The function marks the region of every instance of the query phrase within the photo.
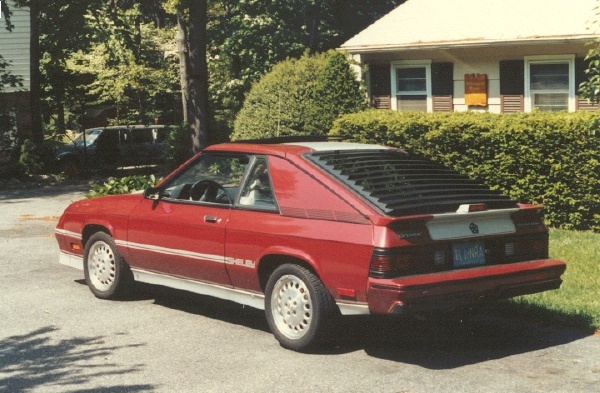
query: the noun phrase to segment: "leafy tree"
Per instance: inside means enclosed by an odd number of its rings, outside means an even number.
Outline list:
[[[173,38],[173,30],[165,31],[157,29],[153,23],[144,23],[141,19],[141,11],[137,6],[116,15],[98,14],[88,14],[89,22],[95,33],[94,42],[85,50],[80,50],[72,54],[66,61],[67,69],[73,78],[89,79],[83,94],[84,101],[89,105],[104,103],[111,103],[117,106],[117,117],[111,121],[117,123],[154,123],[155,119],[173,121],[175,108],[171,105],[164,106],[160,104],[177,95],[178,87],[176,83],[178,70],[175,57],[165,57],[164,54]],[[127,29],[118,29],[117,25],[131,26]]]
[[[251,86],[276,64],[289,58],[298,58],[307,50],[311,53],[321,52],[336,48],[349,38],[406,0],[283,0],[269,1],[243,0],[213,1],[209,11],[209,23],[208,27],[211,82],[210,89],[215,115],[222,115],[225,120],[231,121],[240,109]]]
[[[14,132],[15,126],[14,118],[11,114],[13,107],[11,103],[3,94],[5,91],[5,87],[18,87],[22,86],[22,77],[17,75],[13,75],[9,69],[11,63],[7,61],[0,55],[0,164],[4,161],[8,161],[14,153],[18,142],[17,137]]]
[[[591,42],[592,47],[588,52],[585,59],[588,63],[588,67],[585,72],[588,76],[588,79],[580,84],[579,91],[580,96],[593,102],[597,102],[600,101],[600,39],[596,39],[592,44]],[[591,29],[597,28],[600,23],[600,8],[595,6]]]
[[[337,116],[357,111],[365,107],[365,95],[352,72],[344,54],[332,51],[326,54],[310,56],[306,54],[300,59],[290,59],[277,65],[253,86],[236,120],[232,139],[262,138],[274,136],[327,134]]]
[[[17,88],[22,86],[22,76],[11,74],[10,67],[10,62],[6,60],[0,54],[0,163],[7,161],[15,154],[15,149],[17,146],[17,137],[14,132],[15,126],[14,118],[11,114],[14,108],[10,101],[3,95],[6,87],[10,87]],[[0,12],[5,20],[5,26],[6,30],[11,31],[14,26],[11,24],[10,17],[12,14],[6,2],[0,2]]]
[[[192,124],[190,150],[226,138],[251,86],[276,64],[288,58],[298,58],[306,51],[313,53],[334,48],[404,0],[277,0],[272,1],[240,0],[15,0],[21,5],[34,7],[39,29],[40,80],[32,84],[40,88],[42,118],[46,133],[61,133],[68,129],[80,129],[84,111],[92,105],[116,105],[119,112],[115,122],[150,122],[157,117],[163,122],[178,122],[182,117]],[[192,98],[195,104],[183,107]]]
[[[586,74],[588,75],[588,79],[580,84],[579,89],[580,96],[593,102],[597,102],[600,101],[600,40],[595,43],[593,48],[590,49],[585,59],[588,63],[588,67],[586,70]]]

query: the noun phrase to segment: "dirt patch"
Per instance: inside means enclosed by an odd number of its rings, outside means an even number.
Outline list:
[[[22,214],[19,218],[23,221],[36,221],[55,222],[57,221],[61,218],[57,216],[42,216],[40,217],[29,214]]]

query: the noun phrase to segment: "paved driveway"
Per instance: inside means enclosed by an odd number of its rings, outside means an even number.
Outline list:
[[[228,302],[162,288],[145,286],[133,300],[121,302],[102,301],[94,298],[83,282],[82,272],[58,264],[58,250],[52,233],[58,217],[69,203],[81,197],[86,188],[58,187],[38,190],[0,191],[0,392],[67,392],[266,392],[541,392],[600,392],[600,338],[581,333],[532,324],[522,320],[507,320],[487,313],[468,322],[447,326],[405,321],[393,323],[361,319],[347,321],[348,340],[339,347],[312,354],[299,354],[282,349],[269,332],[262,312]]]

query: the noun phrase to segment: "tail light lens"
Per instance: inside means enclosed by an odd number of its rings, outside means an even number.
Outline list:
[[[443,246],[435,248],[430,246],[408,246],[394,249],[375,249],[371,260],[370,271],[370,276],[380,278],[389,278],[430,272],[445,269],[450,261],[451,256],[449,247]]]
[[[452,249],[452,242],[442,242],[433,244],[400,247],[391,249],[376,248],[372,256],[369,275],[376,278],[391,278],[417,274],[431,273],[471,267],[454,267]],[[521,262],[531,260],[544,259],[548,257],[548,233],[538,233],[526,236],[509,236],[484,239],[485,249],[485,265],[492,265]]]

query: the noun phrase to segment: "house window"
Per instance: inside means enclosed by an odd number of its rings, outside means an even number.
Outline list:
[[[431,62],[394,62],[391,67],[392,73],[392,98],[392,109],[402,111],[417,111],[432,112],[431,87]]]
[[[535,109],[542,111],[575,111],[575,86],[574,63],[574,56],[568,57],[530,57],[526,58],[525,86],[525,110],[528,111]]]

